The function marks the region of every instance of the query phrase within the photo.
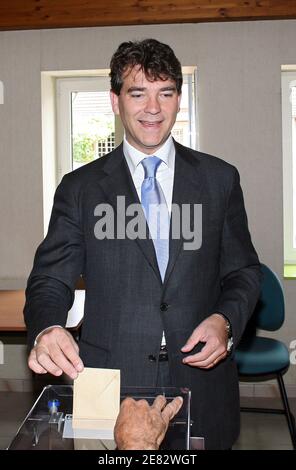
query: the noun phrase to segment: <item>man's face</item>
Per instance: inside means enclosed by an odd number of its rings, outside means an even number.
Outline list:
[[[147,80],[144,73],[136,66],[125,74],[123,81],[123,85],[119,97],[111,91],[110,95],[112,104],[113,112],[120,115],[126,134],[127,141],[133,146],[144,153],[149,154],[153,154],[166,141],[175,122],[179,109],[181,97],[177,92],[175,82],[169,79],[164,81],[158,80],[152,82]]]

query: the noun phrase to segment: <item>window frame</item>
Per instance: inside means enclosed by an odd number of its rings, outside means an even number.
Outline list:
[[[293,131],[291,123],[292,117],[292,107],[290,98],[291,94],[291,83],[295,81],[296,86],[296,69],[294,70],[282,70],[281,78],[282,100],[282,140],[283,162],[283,199],[284,245],[284,265],[296,265],[296,248],[293,247],[293,225],[293,223],[295,228],[296,221],[294,215],[295,210],[294,206],[296,198],[296,187],[294,187],[296,180],[296,161],[293,162]],[[295,154],[294,159],[296,158]]]
[[[72,128],[71,124],[71,94],[74,92],[96,92],[101,90],[102,86],[104,87],[104,91],[110,87],[110,79],[107,74],[103,76],[91,77],[68,77],[58,78],[56,82],[57,90],[57,181],[60,182],[64,174],[69,173],[72,169],[72,136],[71,132]]]

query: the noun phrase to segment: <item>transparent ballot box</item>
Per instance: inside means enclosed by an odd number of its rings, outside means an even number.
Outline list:
[[[93,430],[87,434],[84,429],[82,434],[73,430],[71,425],[73,404],[73,385],[50,385],[45,387],[20,427],[7,450],[25,449],[30,450],[111,450],[116,448],[113,438],[104,439]],[[173,450],[185,450],[190,448],[190,401],[191,395],[190,390],[181,388],[137,388],[127,387],[121,389],[121,400],[128,396],[138,399],[146,399],[151,405],[158,394],[164,395],[169,403],[176,396],[183,396],[183,404],[181,409],[170,423],[166,436],[160,449]]]

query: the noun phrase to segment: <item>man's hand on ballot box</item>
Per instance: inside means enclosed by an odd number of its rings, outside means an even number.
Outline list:
[[[28,361],[28,365],[35,373],[44,374],[48,372],[56,376],[60,376],[63,373],[67,374],[71,379],[77,378],[78,373],[82,371],[84,367],[81,359],[79,356],[79,349],[77,344],[70,333],[62,327],[52,327],[43,332],[38,338],[36,343],[29,356]]]
[[[177,397],[166,405],[166,398],[162,395],[158,395],[151,406],[146,400],[142,399],[137,401],[129,397],[122,402],[114,431],[114,435],[117,446],[119,450],[157,450],[164,438],[170,421],[178,412],[182,405],[183,401],[182,397]]]

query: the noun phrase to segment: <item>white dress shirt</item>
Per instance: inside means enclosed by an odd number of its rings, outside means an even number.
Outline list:
[[[175,160],[175,148],[173,140],[171,136],[169,137],[160,149],[157,150],[153,155],[161,159],[162,161],[157,170],[156,178],[160,185],[164,194],[169,212],[171,213],[174,176]],[[140,162],[145,158],[150,156],[138,150],[127,142],[126,138],[124,138],[123,145],[123,151],[140,201],[141,201],[141,188],[144,178],[144,169]]]

